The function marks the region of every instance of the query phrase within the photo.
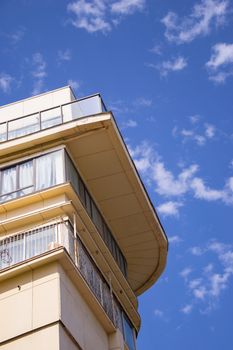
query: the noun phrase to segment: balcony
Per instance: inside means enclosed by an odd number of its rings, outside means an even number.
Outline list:
[[[25,161],[18,161],[16,164],[0,169],[0,204],[21,197],[43,190],[50,188],[61,183],[70,182],[81,201],[88,214],[98,230],[98,231],[111,253],[125,277],[127,277],[127,262],[121,250],[89,192],[67,152],[63,149],[60,150],[44,154]]]
[[[72,226],[68,220],[64,221],[60,219],[60,221],[52,223],[42,227],[34,228],[29,231],[10,236],[4,239],[0,240],[0,272],[30,259],[38,257],[47,252],[52,251],[60,247],[65,248],[67,252],[91,290],[116,328],[119,328],[123,335],[129,350],[135,350],[135,332],[131,323],[112,292],[111,288],[96,265],[79,238],[74,236],[74,231]]]
[[[41,131],[59,125],[88,116],[95,115],[101,113],[108,111],[107,110],[100,95],[96,94],[52,108],[44,110],[28,115],[10,120],[0,124],[0,143],[15,139]]]

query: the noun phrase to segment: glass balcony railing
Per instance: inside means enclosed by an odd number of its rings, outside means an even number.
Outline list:
[[[26,232],[17,234],[0,240],[0,271],[32,258],[34,258],[60,247],[64,247],[71,258],[77,267],[93,293],[115,326],[120,329],[130,350],[135,350],[135,333],[134,328],[113,293],[109,285],[96,265],[79,238],[75,237],[72,225],[68,220],[49,224],[45,226],[36,228]]]
[[[84,117],[93,115],[108,111],[107,110],[100,95],[97,94],[74,101],[58,106],[32,114],[18,118],[13,119],[0,124],[0,143],[27,135],[65,123],[74,120]]]

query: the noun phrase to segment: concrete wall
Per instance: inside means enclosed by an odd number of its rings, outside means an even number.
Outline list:
[[[59,275],[57,269],[57,264],[54,263],[32,271],[32,270],[0,283],[0,342],[2,342],[53,322],[59,319],[60,312],[59,293]]]
[[[53,262],[23,273],[8,279],[0,283],[0,348],[3,350],[48,350],[74,350],[78,349],[87,350],[120,350],[124,349],[124,344],[122,336],[119,332],[111,335],[107,334],[99,320],[95,317],[94,312],[88,305],[85,300],[61,266],[58,262]]]
[[[52,91],[23,100],[13,103],[0,107],[0,123],[33,113],[38,112],[42,110],[57,106],[74,100],[74,96],[71,89],[68,86],[63,88]]]
[[[78,342],[83,349],[88,350],[95,349],[108,350],[108,336],[99,322],[83,298],[75,287],[71,281],[63,271],[61,271],[61,319],[62,321],[72,334],[73,336]]]

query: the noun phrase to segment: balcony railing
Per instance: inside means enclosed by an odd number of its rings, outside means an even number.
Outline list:
[[[53,223],[45,226],[36,228],[29,231],[11,236],[4,239],[0,240],[0,270],[5,269],[55,249],[59,247],[64,247],[77,267],[93,293],[115,326],[120,329],[130,350],[135,350],[135,335],[134,328],[114,295],[109,285],[96,265],[79,238],[75,237],[72,225],[68,220]]]
[[[74,101],[58,106],[35,113],[21,117],[10,120],[0,124],[0,143],[3,142],[14,139],[40,131],[74,120],[84,117],[101,113],[107,111],[103,101],[100,95],[98,94],[87,97]]]

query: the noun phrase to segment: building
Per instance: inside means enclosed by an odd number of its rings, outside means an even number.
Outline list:
[[[0,107],[0,315],[0,350],[51,350],[55,349],[110,350],[136,350],[136,336],[140,327],[140,317],[137,310],[137,296],[144,292],[159,278],[165,267],[167,252],[167,240],[165,234],[118,129],[112,113],[107,111],[99,94],[76,100],[70,87],[66,87]]]

